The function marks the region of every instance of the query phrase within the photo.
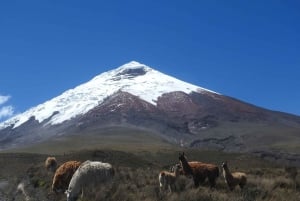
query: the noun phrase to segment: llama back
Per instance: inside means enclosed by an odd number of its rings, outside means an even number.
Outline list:
[[[96,161],[87,161],[80,165],[78,169],[74,174],[70,182],[70,186],[75,185],[75,183],[81,183],[85,184],[89,183],[93,181],[95,183],[105,181],[111,178],[114,174],[112,167],[109,163],[104,163]]]
[[[237,178],[242,185],[246,184],[247,180],[247,176],[246,173],[240,172],[235,172],[231,174],[233,175],[232,176],[235,178]]]
[[[199,173],[203,173],[212,174],[216,177],[219,177],[219,170],[218,166],[214,165],[215,164],[211,164],[195,161],[190,161],[192,162],[188,162],[188,163],[192,169],[193,169],[199,172]]]
[[[165,171],[161,171],[159,175],[160,186],[163,186],[164,183],[171,184],[169,183],[174,183],[176,179],[176,177],[175,173],[173,173]]]
[[[198,173],[202,174],[206,174],[207,172],[205,168],[205,166],[203,166],[203,163],[197,162],[188,162],[190,166],[194,173],[195,174],[200,174]]]
[[[217,165],[211,164],[205,164],[206,167],[209,172],[209,174],[216,176],[214,177],[219,177],[220,173],[219,167]]]

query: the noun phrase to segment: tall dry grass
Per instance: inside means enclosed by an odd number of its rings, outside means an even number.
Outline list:
[[[236,168],[247,173],[248,177],[248,182],[243,191],[238,187],[231,191],[228,188],[222,175],[217,179],[217,184],[215,189],[210,189],[208,182],[206,182],[198,188],[194,188],[192,179],[187,178],[183,176],[179,177],[176,184],[176,193],[161,192],[159,188],[158,175],[162,169],[168,170],[166,163],[169,163],[168,158],[172,162],[172,157],[161,155],[148,156],[155,165],[149,165],[148,161],[135,157],[137,156],[127,155],[126,164],[123,153],[115,153],[113,158],[108,158],[107,161],[113,161],[120,166],[115,166],[116,172],[113,182],[105,185],[89,186],[87,187],[83,198],[77,199],[80,201],[144,201],[300,201],[300,175],[292,178],[285,169],[271,166],[263,166],[247,159],[242,161],[237,160],[231,164],[236,164]],[[66,201],[66,195],[55,195],[51,190],[52,174],[46,171],[43,165],[44,157],[37,158],[34,162],[31,156],[26,161],[22,155],[22,161],[18,162],[12,157],[3,158],[2,164],[12,164],[1,170],[3,178],[0,177],[0,182],[4,179],[9,183],[6,187],[0,188],[0,201],[25,201],[24,196],[17,192],[17,187],[20,182],[25,183],[24,187],[31,201]],[[92,157],[86,154],[75,157],[70,155],[70,158],[78,160]],[[92,159],[99,160],[104,157],[98,158],[99,151]],[[221,161],[225,158],[217,158],[216,161]],[[156,161],[161,156],[162,160]],[[161,162],[166,160],[165,165]],[[3,177],[9,174],[9,177]],[[13,158],[8,162],[9,158]],[[235,167],[231,168],[235,171]]]
[[[237,188],[233,191],[230,191],[224,181],[222,175],[217,181],[217,187],[214,189],[210,189],[208,183],[206,182],[198,188],[194,188],[192,180],[183,176],[180,176],[176,184],[176,192],[171,193],[167,191],[165,192],[160,192],[158,181],[158,169],[144,169],[118,168],[114,182],[104,187],[94,188],[93,186],[84,198],[80,199],[80,201],[132,201],[140,200],[151,201],[262,201],[266,200],[271,201],[300,201],[300,191],[299,186],[300,182],[298,178],[296,180],[297,184],[297,188],[295,188],[295,184],[293,179],[289,178],[284,175],[280,175],[280,171],[276,170],[268,170],[268,175],[257,175],[250,172],[248,174],[248,183],[243,190]]]

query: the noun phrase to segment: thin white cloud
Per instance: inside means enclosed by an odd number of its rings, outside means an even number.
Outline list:
[[[0,119],[9,117],[13,115],[14,114],[14,110],[13,106],[5,106],[1,108],[0,109]]]
[[[10,99],[10,96],[6,96],[0,95],[0,105],[4,104],[6,102]]]
[[[4,121],[8,118],[14,115],[14,107],[12,105],[6,104],[4,104],[8,102],[7,101],[12,97],[8,95],[4,96],[5,95],[0,95],[0,121]]]

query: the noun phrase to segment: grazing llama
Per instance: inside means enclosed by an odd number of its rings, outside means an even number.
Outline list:
[[[239,185],[242,190],[244,186],[245,186],[247,181],[247,177],[245,173],[241,172],[235,172],[231,173],[228,167],[227,162],[223,162],[222,165],[223,170],[223,174],[225,181],[226,182],[228,186],[231,191],[235,188],[235,186]]]
[[[21,193],[24,197],[24,200],[26,201],[30,201],[31,200],[30,196],[29,196],[27,191],[25,190],[25,186],[24,182],[22,182],[18,184],[17,189],[17,193]],[[13,200],[15,200],[14,198]]]
[[[196,161],[190,162],[188,162],[186,157],[184,153],[181,154],[179,154],[179,158],[181,165],[182,166],[184,175],[188,176],[192,176],[193,178],[194,183],[195,187],[197,187],[202,183],[204,182],[207,177],[209,182],[210,183],[210,187],[212,188],[216,186],[216,180],[219,176],[219,167],[213,164],[209,164]]]
[[[113,178],[115,173],[113,168],[111,164],[107,163],[104,163],[96,161],[85,161],[85,162],[81,164],[72,177],[68,187],[68,189],[65,193],[67,194],[67,201],[75,201],[78,199],[80,192],[83,196],[83,191],[85,187],[92,185],[96,185],[104,183],[109,181]]]
[[[45,166],[47,170],[54,173],[56,171],[57,167],[57,161],[55,157],[47,157],[46,161],[45,162]]]
[[[287,175],[287,177],[291,178],[292,179],[296,179],[298,173],[297,168],[292,166],[289,166],[284,168]]]
[[[68,187],[70,181],[73,175],[80,165],[82,163],[78,161],[68,161],[63,164],[57,169],[53,178],[52,187],[52,191],[54,191],[56,193],[64,193]]]
[[[292,167],[286,167],[284,168],[287,175],[285,175],[289,178],[293,180],[294,184],[294,188],[297,189],[297,184],[296,180],[298,173],[298,171],[296,167],[290,166]]]
[[[176,190],[176,181],[179,175],[179,172],[180,168],[181,168],[179,164],[178,164],[174,166],[174,172],[165,171],[161,171],[159,174],[159,182],[161,191],[163,188],[164,190],[169,189],[169,192],[171,192]]]

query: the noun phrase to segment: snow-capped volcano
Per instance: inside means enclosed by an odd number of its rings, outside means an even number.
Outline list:
[[[207,92],[216,93],[214,92],[188,83],[162,73],[136,61],[132,61],[113,70],[101,74],[95,77],[91,80],[72,89],[66,91],[60,95],[48,101],[30,109],[25,112],[14,117],[0,124],[0,129],[13,125],[14,129],[33,117],[40,123],[49,118],[51,119],[44,123],[53,125],[58,124],[71,119],[78,115],[82,115],[102,103],[105,99],[118,91],[127,92],[140,98],[154,105],[156,105],[157,98],[163,94],[175,91],[181,91],[188,94],[192,92]]]
[[[176,145],[214,149],[226,151],[239,151],[251,152],[259,150],[271,150],[279,144],[284,147],[295,146],[295,142],[299,141],[300,117],[292,115],[268,110],[188,83],[162,73],[138,62],[132,61],[113,70],[100,74],[89,81],[65,92],[58,96],[26,111],[0,124],[0,150],[34,146],[43,143],[57,146],[58,141],[64,149],[66,141],[72,145],[74,135],[85,141],[88,149],[92,143],[96,147],[106,139],[110,142],[118,144],[123,140],[144,142],[145,137],[154,143],[162,140]],[[152,141],[154,136],[157,141]]]

